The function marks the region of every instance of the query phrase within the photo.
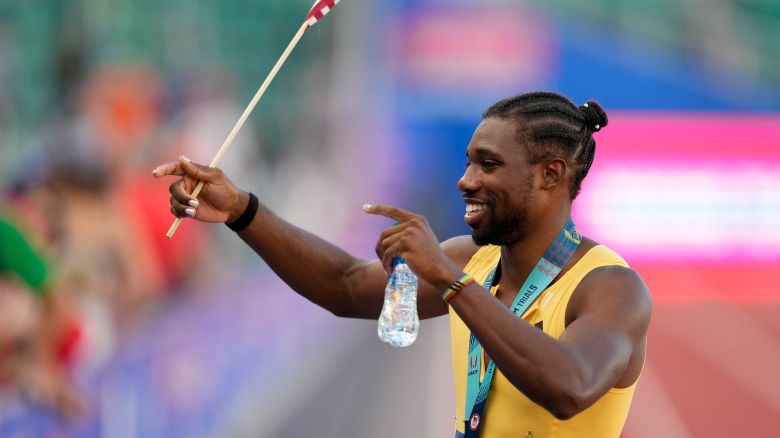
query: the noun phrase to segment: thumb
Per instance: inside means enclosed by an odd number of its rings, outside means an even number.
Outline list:
[[[215,168],[199,164],[193,162],[183,155],[182,154],[179,158],[182,168],[186,174],[194,179],[207,182],[215,180],[219,174],[219,170]]]

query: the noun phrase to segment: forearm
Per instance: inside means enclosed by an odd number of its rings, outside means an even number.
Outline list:
[[[452,307],[477,338],[490,358],[513,385],[530,399],[560,418],[568,418],[581,410],[599,396],[588,396],[598,392],[576,350],[562,342],[553,338],[514,315],[500,302],[477,284],[472,284],[460,292],[450,303]]]
[[[181,156],[179,161],[160,165],[152,173],[157,178],[172,175],[184,177],[171,184],[171,212],[178,217],[189,217],[206,222],[225,222],[238,229],[239,236],[289,285],[300,294],[315,303],[340,316],[374,317],[380,313],[385,275],[380,265],[353,257],[339,248],[310,233],[291,225],[276,216],[264,206],[251,203],[252,208],[248,209],[251,198],[248,193],[237,188],[220,169],[194,163]],[[190,194],[199,180],[204,184],[198,200]]]
[[[379,282],[368,270],[368,261],[355,258],[340,248],[311,233],[287,223],[261,204],[255,217],[249,226],[238,234],[271,268],[280,277],[295,291],[309,300],[339,316],[375,318],[380,313],[382,302],[382,288],[384,279],[380,275]],[[364,293],[376,289],[378,293]]]

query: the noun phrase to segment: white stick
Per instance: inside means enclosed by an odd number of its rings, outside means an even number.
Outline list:
[[[278,72],[309,26],[308,22],[304,22],[299,29],[260,87],[257,92],[236,123],[208,167],[216,167],[252,111]],[[182,221],[182,218],[177,218],[172,225],[166,235],[170,240]],[[191,194],[194,198],[197,198],[204,185],[204,181],[199,181],[195,188]]]

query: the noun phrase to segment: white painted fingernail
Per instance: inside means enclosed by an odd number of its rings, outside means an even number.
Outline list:
[[[192,161],[184,155],[180,155],[180,157],[179,158],[185,161],[190,162]]]
[[[195,209],[193,208],[186,208],[185,211],[185,213],[191,217],[194,217],[195,215]]]
[[[156,176],[157,173],[159,169],[159,167],[157,167],[152,171],[152,175],[155,176]]]
[[[372,204],[367,203],[362,206],[363,211],[364,210],[367,210],[371,208],[372,206]]]
[[[193,199],[194,200],[189,200],[188,203],[191,207],[198,207],[198,201]]]

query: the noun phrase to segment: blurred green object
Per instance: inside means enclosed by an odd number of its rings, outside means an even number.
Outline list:
[[[48,292],[49,268],[43,257],[32,246],[29,241],[14,223],[7,218],[0,209],[0,275],[11,274],[23,281],[33,291],[39,295],[43,295]]]

